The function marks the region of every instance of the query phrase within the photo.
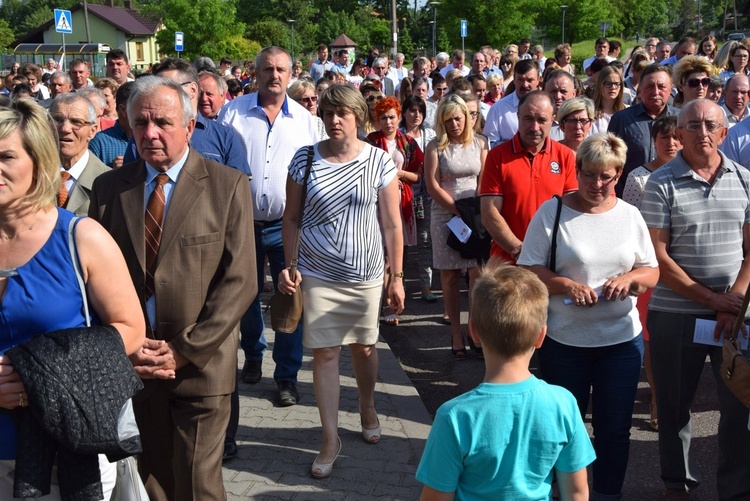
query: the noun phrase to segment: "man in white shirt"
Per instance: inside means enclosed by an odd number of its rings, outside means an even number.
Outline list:
[[[596,54],[588,59],[584,60],[583,64],[583,68],[584,72],[588,69],[592,62],[598,58],[603,58],[610,62],[614,60],[614,58],[609,56],[609,49],[610,45],[607,39],[603,37],[599,37],[595,42],[595,48]]]
[[[291,57],[282,47],[271,46],[263,49],[256,58],[258,92],[236,98],[223,107],[218,118],[218,123],[234,128],[241,137],[245,145],[253,175],[250,185],[254,204],[256,260],[259,284],[264,280],[264,260],[268,257],[274,284],[285,264],[281,233],[281,220],[286,202],[287,169],[296,151],[319,140],[315,118],[299,104],[287,97],[286,92],[291,75]],[[278,403],[282,406],[295,405],[300,397],[296,388],[297,376],[302,360],[302,323],[293,334],[277,334],[273,348],[275,365],[274,379],[278,387]],[[241,324],[241,346],[245,354],[245,364],[242,371],[242,381],[252,384],[259,382],[262,377],[262,360],[267,344],[263,336],[264,325],[259,295],[244,315]]]
[[[536,45],[533,49],[531,54],[533,59],[537,61],[539,68],[540,74],[543,74],[546,64],[547,59],[544,55],[544,47],[541,45]]]
[[[453,51],[452,56],[452,63],[446,66],[440,70],[440,73],[444,78],[450,70],[455,69],[461,71],[463,77],[469,75],[470,68],[464,65],[465,57],[464,51],[458,49]]]
[[[530,52],[530,46],[531,42],[528,38],[522,38],[518,46],[518,58],[521,60],[528,59],[532,59],[532,55]]]
[[[517,114],[519,100],[526,94],[537,89],[539,81],[539,72],[537,62],[529,59],[520,61],[515,65],[514,78],[515,91],[492,105],[486,118],[484,133],[488,138],[492,147],[512,139],[518,130],[518,118]]]

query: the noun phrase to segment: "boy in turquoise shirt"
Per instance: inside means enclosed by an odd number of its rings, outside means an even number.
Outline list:
[[[547,384],[533,376],[527,369],[534,349],[540,347],[546,333],[548,291],[535,274],[523,269],[492,262],[485,267],[472,292],[470,333],[484,348],[486,370],[484,382],[473,390],[445,403],[438,410],[416,476],[424,485],[421,500],[501,500],[551,500],[553,471],[556,475],[561,500],[588,501],[587,467],[596,457],[573,395],[565,389]]]

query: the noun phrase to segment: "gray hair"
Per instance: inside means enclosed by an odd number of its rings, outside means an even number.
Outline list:
[[[106,98],[102,90],[95,87],[86,87],[76,92],[76,94],[80,95],[86,98],[93,103],[96,101],[100,109],[104,109],[106,106]]]
[[[138,79],[133,82],[130,97],[127,103],[127,113],[130,126],[133,127],[135,114],[133,112],[134,103],[143,97],[156,94],[160,92],[162,87],[166,87],[173,90],[177,93],[182,105],[182,125],[187,126],[190,119],[196,117],[189,97],[185,92],[180,84],[169,79],[156,76],[146,76]]]
[[[260,69],[260,64],[265,56],[272,56],[281,54],[285,54],[289,61],[289,68],[291,72],[293,62],[291,57],[289,53],[283,48],[278,46],[269,46],[264,48],[260,51],[256,57],[255,62],[256,69]]]
[[[220,92],[224,95],[227,91],[227,85],[226,80],[218,75],[214,72],[208,71],[203,71],[198,74],[199,80],[204,77],[213,79],[217,85]]]
[[[216,66],[214,62],[210,57],[200,56],[194,60],[192,64],[198,73],[205,71],[216,71]]]
[[[72,85],[72,82],[68,73],[60,71],[55,71],[50,77],[49,81],[52,82],[56,81],[56,80],[61,78],[65,80],[65,81],[68,85]]]
[[[384,64],[387,68],[388,64],[387,58],[380,56],[382,57],[378,57],[373,61],[372,66],[380,65],[381,63]]]
[[[86,97],[78,92],[73,93],[59,94],[52,102],[50,109],[50,113],[54,113],[61,106],[71,106],[78,102],[83,102],[86,110],[86,121],[96,125],[97,119],[96,110],[92,102]]]
[[[722,125],[726,127],[728,123],[727,117],[721,107],[712,100],[705,98],[701,98],[689,102],[682,107],[678,116],[678,127],[684,127],[687,121],[686,117],[696,106],[706,104],[710,105],[721,119]]]
[[[443,63],[449,60],[450,58],[449,54],[445,52],[439,52],[435,57],[436,61],[439,63]]]

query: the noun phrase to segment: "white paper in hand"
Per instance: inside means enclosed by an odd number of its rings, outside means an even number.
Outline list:
[[[446,224],[452,232],[458,239],[462,243],[466,243],[470,237],[472,233],[471,227],[470,229],[459,216],[455,216]]]

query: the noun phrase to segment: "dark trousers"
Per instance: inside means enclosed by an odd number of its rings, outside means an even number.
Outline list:
[[[717,381],[717,389],[721,415],[718,428],[719,454],[717,470],[717,484],[719,497],[722,501],[750,499],[750,432],[748,428],[748,408],[744,407],[725,386],[719,375],[719,371],[722,360],[722,348],[692,342],[697,316],[649,310],[647,324],[650,335],[650,349],[654,382],[657,393],[659,424],[659,443],[662,478],[667,488],[680,490],[697,488],[700,480],[689,452],[691,437],[691,409],[705,363],[706,355],[710,356],[712,371]]]

